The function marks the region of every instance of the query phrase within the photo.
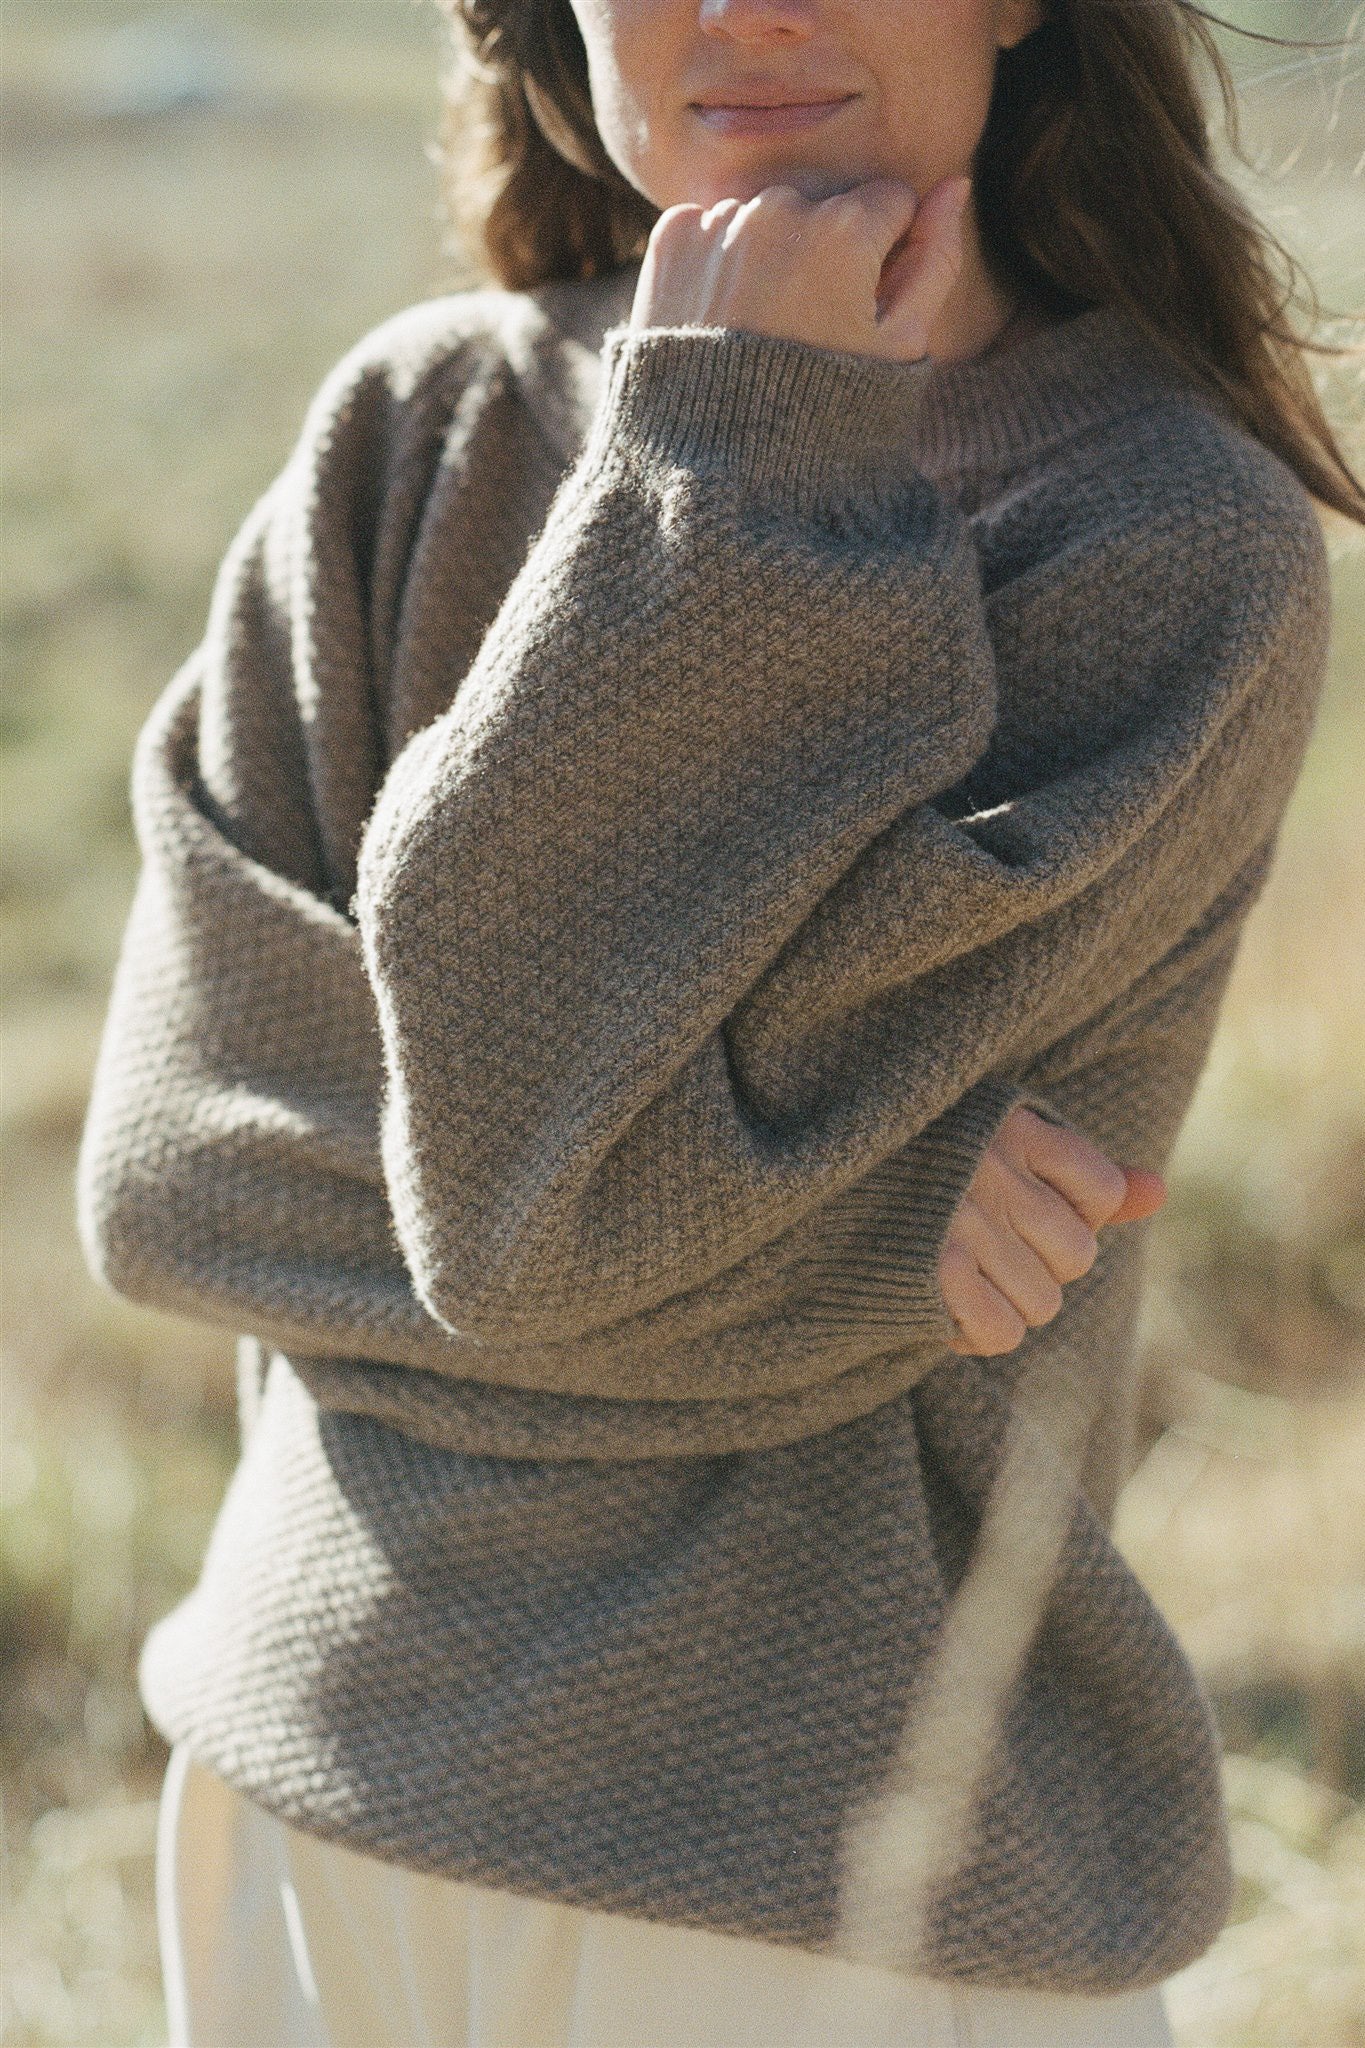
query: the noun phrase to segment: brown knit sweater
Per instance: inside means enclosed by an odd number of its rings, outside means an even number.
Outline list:
[[[284,1819],[393,1861],[540,1895],[993,1983],[1099,1990],[1149,1983],[1195,1956],[1222,1924],[1229,1873],[1207,1706],[1178,1647],[1105,1534],[1126,1463],[1144,1226],[1114,1227],[1058,1315],[1005,1357],[958,1357],[934,1275],[948,1219],[1008,1108],[1027,1099],[1127,1163],[1161,1169],[1190,1101],[1238,941],[1302,760],[1324,668],[1330,596],[1323,534],[1300,482],[1103,306],[973,362],[894,364],[728,329],[626,330],[635,268],[593,284],[457,294],[407,309],[361,341],[323,382],[292,455],[227,552],[202,640],[157,700],[136,745],[131,790],[143,866],[116,974],[77,1171],[77,1216],[91,1270],[122,1295],[238,1331],[244,1446],[195,1589],[147,1639],[142,1694],[157,1727]]]

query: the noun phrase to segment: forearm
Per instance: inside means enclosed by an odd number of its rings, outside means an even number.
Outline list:
[[[986,742],[994,714],[994,673],[974,551],[960,515],[922,478],[901,489],[893,507],[851,495],[873,457],[869,417],[834,414],[850,391],[830,372],[810,434],[826,455],[817,473],[794,429],[819,354],[738,336],[637,337],[621,351],[593,436],[451,709],[395,762],[365,833],[356,908],[383,1027],[390,1086],[383,1142],[399,1231],[428,1305],[446,1323],[493,1337],[568,1339],[703,1283],[889,1152],[884,1106],[864,1102],[851,1074],[823,1112],[796,1085],[771,1107],[734,1082],[725,1019],[863,849],[901,812],[958,779]],[[952,1102],[951,1086],[894,1134],[902,1141]],[[759,422],[745,406],[756,376],[773,407]]]

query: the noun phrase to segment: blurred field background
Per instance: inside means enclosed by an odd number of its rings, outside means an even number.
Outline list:
[[[4,618],[4,1343],[0,1632],[5,1867],[2,2039],[15,2044],[155,2044],[164,2040],[151,1891],[156,1800],[166,1752],[139,1709],[133,1669],[144,1632],[190,1585],[235,1453],[230,1337],[109,1298],[87,1277],[74,1239],[71,1176],[99,1028],[136,867],[127,806],[129,749],[154,697],[200,636],[215,566],[253,499],[281,465],[320,377],[352,341],[388,312],[466,281],[442,240],[432,164],[442,24],[422,0],[216,0],[193,9],[118,0],[9,0],[4,30]],[[1365,861],[1365,551],[1338,556],[1330,689],[1266,895],[1256,909],[1155,1233],[1146,1322],[1148,1452],[1124,1499],[1119,1536],[1206,1675],[1225,1731],[1240,1888],[1234,1921],[1211,1954],[1170,1988],[1182,2048],[1342,2048],[1365,2042]],[[1365,297],[1365,84],[1360,53],[1315,58],[1227,41],[1244,73],[1256,200],[1311,262],[1329,304],[1348,313]],[[1243,0],[1236,14],[1282,34],[1360,34],[1358,10]]]

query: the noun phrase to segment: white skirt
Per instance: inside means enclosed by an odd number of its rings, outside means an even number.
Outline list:
[[[156,1868],[157,1909],[171,2048],[675,2048],[1173,2048],[1159,1990],[1099,1998],[955,1986],[769,1943],[561,1904],[401,1868],[292,1828],[242,1796],[178,1745],[172,1751],[160,1802]]]

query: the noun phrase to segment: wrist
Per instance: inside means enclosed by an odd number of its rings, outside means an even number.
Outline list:
[[[617,445],[697,471],[722,474],[748,492],[799,512],[903,486],[914,475],[913,428],[929,358],[909,362],[840,351],[753,330],[717,327],[627,327],[609,329],[603,344],[603,386],[587,445],[598,456]]]

